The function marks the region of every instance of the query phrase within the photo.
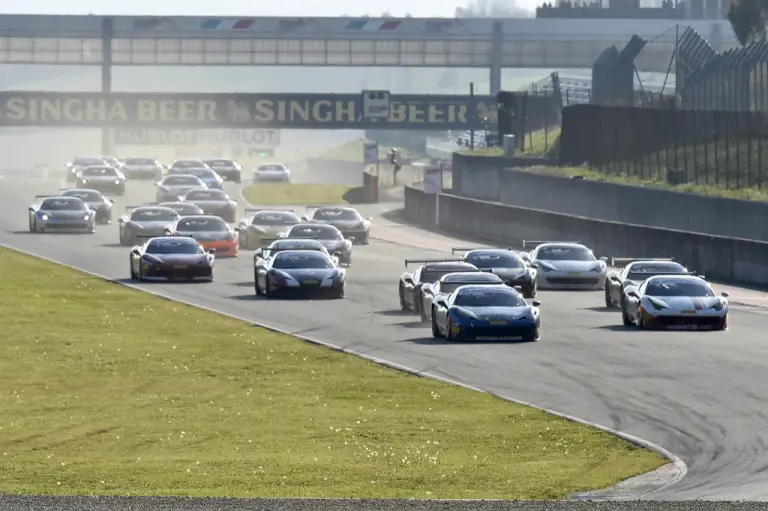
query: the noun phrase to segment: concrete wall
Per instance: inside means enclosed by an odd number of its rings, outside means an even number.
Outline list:
[[[768,203],[707,196],[654,188],[588,180],[574,180],[564,177],[534,173],[509,168],[508,162],[493,162],[494,158],[454,155],[453,193],[461,196],[597,219],[732,237],[768,241]]]
[[[716,279],[768,286],[768,243],[743,239],[713,236],[675,230],[598,220],[441,194],[437,200],[439,211],[437,227],[463,234],[497,240],[504,245],[516,245],[527,239],[573,240],[590,246],[598,256],[631,257],[672,257],[694,270]],[[405,214],[408,220],[428,226],[435,226],[435,196],[424,195],[420,189],[407,187],[405,195]]]

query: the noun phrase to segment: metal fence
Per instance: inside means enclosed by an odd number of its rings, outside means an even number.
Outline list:
[[[760,112],[716,111],[698,111],[581,105],[564,109],[561,137],[560,160],[563,165],[586,165],[604,173],[631,176],[645,180],[662,181],[677,185],[684,184],[704,185],[734,189],[762,187],[768,184],[768,141],[764,140],[768,132],[768,116]]]

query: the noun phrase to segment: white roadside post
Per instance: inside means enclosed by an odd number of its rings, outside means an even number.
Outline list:
[[[443,185],[442,170],[441,166],[430,165],[423,167],[423,194],[435,195],[435,226],[440,227],[439,203],[440,199],[439,198],[443,190]]]

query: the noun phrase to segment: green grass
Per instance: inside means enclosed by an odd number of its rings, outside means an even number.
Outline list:
[[[525,138],[524,143],[516,153],[517,156],[539,157],[556,157],[559,152],[559,148],[560,126],[550,129],[533,131],[528,133]],[[503,148],[485,148],[472,150],[466,149],[459,151],[462,154],[482,156],[503,156],[504,153]]]
[[[309,184],[287,183],[265,183],[246,187],[243,191],[244,196],[250,204],[259,205],[315,205],[340,204],[348,202],[345,198],[349,192],[357,188],[353,186],[334,184]]]
[[[4,493],[312,497],[516,498],[527,499],[561,498],[574,491],[599,488],[665,464],[662,458],[603,433],[486,395],[402,373],[219,315],[135,291],[53,264],[0,248],[0,297],[2,301],[0,358],[0,487]]]

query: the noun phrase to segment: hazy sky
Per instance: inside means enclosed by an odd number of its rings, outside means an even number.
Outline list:
[[[160,15],[202,15],[291,16],[310,16],[369,15],[376,16],[386,11],[395,16],[403,16],[408,13],[416,17],[453,17],[455,8],[466,4],[467,0],[388,0],[384,2],[377,0],[284,0],[280,1],[258,0],[217,0],[213,3],[209,0],[166,0],[162,2],[155,0],[111,0],[107,3],[103,0],[0,0],[0,9],[1,13],[56,14],[135,14]],[[533,10],[538,2],[534,0],[518,0],[517,4],[527,9]]]

